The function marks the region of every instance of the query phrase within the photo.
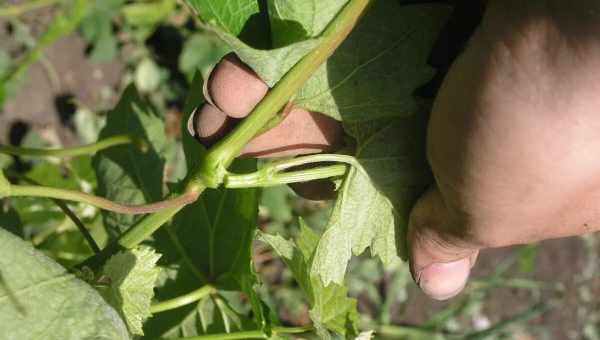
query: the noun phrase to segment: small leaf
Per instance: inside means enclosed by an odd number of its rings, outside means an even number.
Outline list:
[[[65,269],[35,249],[28,243],[0,228],[0,248],[2,252],[0,259],[0,332],[2,339],[31,339],[34,334],[36,338],[53,340],[86,339],[111,340],[129,339],[127,328],[115,310],[91,287],[71,274]]]
[[[320,337],[329,338],[329,330],[342,335],[357,333],[358,312],[356,300],[348,297],[348,292],[346,287],[336,284],[325,286],[319,277],[311,273],[310,269],[319,240],[319,236],[306,225],[303,220],[300,220],[301,231],[295,243],[278,236],[261,233],[258,235],[260,240],[270,245],[283,259],[292,272],[300,287],[306,296],[311,307],[309,314]]]
[[[150,309],[151,301],[154,295],[154,286],[159,273],[156,263],[161,255],[156,253],[150,247],[140,247],[135,249],[119,253],[110,258],[105,265],[103,269],[103,275],[107,276],[110,280],[110,288],[104,294],[107,301],[119,311],[125,321],[131,333],[137,335],[143,335],[142,325],[145,319],[151,316]]]

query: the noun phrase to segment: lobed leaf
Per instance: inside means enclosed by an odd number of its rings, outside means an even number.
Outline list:
[[[154,286],[160,271],[156,266],[156,263],[161,256],[149,247],[140,247],[138,248],[121,252],[115,255],[108,260],[103,269],[103,274],[110,279],[110,284],[109,289],[104,291],[104,296],[109,303],[118,310],[122,317],[126,322],[131,333],[135,335],[143,335],[142,325],[145,320],[151,316],[150,309],[151,302],[154,295]]]
[[[378,256],[384,264],[390,264],[400,254],[406,253],[404,247],[407,218],[411,206],[427,185],[432,181],[425,155],[425,117],[416,117],[392,120],[375,121],[368,123],[346,124],[346,130],[358,143],[355,156],[366,172],[353,168],[344,180],[326,230],[319,244],[312,269],[313,273],[319,275],[327,285],[331,282],[342,283],[350,256],[360,254],[369,246],[373,256]]]
[[[27,339],[36,338],[64,340],[73,339],[89,339],[108,340],[129,339],[127,328],[117,313],[95,290],[49,258],[9,232],[0,228],[0,248],[3,252],[0,262],[0,333],[4,339]]]

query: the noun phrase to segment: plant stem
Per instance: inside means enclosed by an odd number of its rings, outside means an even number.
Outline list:
[[[289,102],[291,98],[327,59],[344,40],[352,30],[368,6],[374,0],[350,0],[324,31],[319,46],[307,54],[293,67],[284,76],[241,123],[227,136],[213,147],[205,154],[198,167],[190,171],[186,179],[187,186],[185,192],[190,192],[194,187],[196,195],[200,195],[205,188],[215,188],[222,184],[227,174],[227,168],[245,145],[265,126],[276,116],[278,111]],[[163,210],[146,217],[139,223],[133,226],[119,238],[118,242],[111,244],[99,254],[87,260],[78,266],[87,266],[98,267],[109,257],[112,252],[118,251],[119,247],[130,248],[135,247],[153,233],[182,209],[183,205]]]
[[[124,214],[145,214],[158,211],[172,209],[170,208],[186,205],[196,200],[199,195],[195,192],[189,192],[173,198],[158,202],[141,205],[128,205],[114,202],[104,198],[77,191],[43,186],[14,185],[10,185],[9,190],[6,197],[17,197],[21,196],[36,197],[40,197],[78,202],[91,205],[101,209]]]
[[[351,31],[372,0],[350,0],[340,12],[327,27],[322,35],[321,42],[317,47],[306,55],[293,67],[286,73],[276,85],[262,100],[254,109],[251,114],[242,121],[231,133],[209,150],[199,168],[193,175],[200,178],[207,187],[215,188],[223,182],[228,167],[241,150],[270,120],[276,116],[278,111],[287,104],[292,97],[344,40]]]
[[[95,143],[68,148],[56,149],[44,149],[24,148],[8,145],[0,145],[0,153],[8,154],[18,156],[58,157],[73,157],[85,155],[92,155],[99,151],[119,145],[130,144],[135,144],[144,149],[147,147],[146,143],[134,137],[127,135],[118,135],[104,139]]]
[[[266,187],[292,183],[305,182],[315,180],[341,176],[347,172],[347,165],[337,164],[339,165],[333,165],[282,173],[268,171],[264,171],[264,168],[253,173],[240,175],[230,174],[226,176],[224,184],[226,188],[239,188]]]
[[[30,11],[53,5],[59,2],[59,0],[41,0],[33,1],[29,1],[21,4],[5,6],[0,8],[0,17],[16,17],[20,16],[25,13]]]
[[[179,340],[224,340],[247,339],[267,339],[268,337],[262,331],[258,330],[252,331],[245,331],[229,333],[215,334],[182,338]],[[279,334],[296,334],[308,332],[312,331],[314,328],[311,326],[307,326],[303,327],[273,327],[272,331],[274,335]]]
[[[57,199],[51,199],[76,226],[83,236],[95,254],[100,253],[100,248],[84,224],[73,211],[69,208],[67,204]],[[38,182],[26,176],[20,174],[14,173],[10,174],[14,176],[23,180],[24,181],[34,185],[41,185]]]
[[[165,311],[174,309],[193,303],[200,300],[209,295],[214,293],[216,289],[210,285],[206,285],[196,290],[181,296],[155,304],[151,306],[150,311],[153,314],[159,313]]]

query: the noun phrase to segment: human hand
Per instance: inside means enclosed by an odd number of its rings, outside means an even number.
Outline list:
[[[480,249],[524,243],[545,239],[579,234],[600,229],[600,209],[594,207],[600,202],[600,152],[600,105],[600,37],[600,5],[592,0],[567,3],[556,0],[532,0],[525,3],[515,0],[491,1],[483,21],[466,50],[455,62],[448,74],[435,102],[428,130],[428,155],[437,183],[416,204],[411,214],[409,230],[410,259],[413,276],[425,293],[436,299],[447,299],[459,293],[463,288]],[[214,105],[206,105],[196,116],[196,129],[200,140],[209,143],[223,135],[237,119],[244,117],[265,94],[268,87],[251,71],[231,55],[217,67],[209,80],[209,93]],[[327,151],[341,144],[342,132],[339,122],[320,114],[293,108],[281,124],[257,137],[242,151],[243,155],[274,157]]]
[[[433,108],[428,131],[428,156],[437,184],[420,199],[411,212],[409,232],[411,270],[415,279],[426,294],[437,299],[446,299],[459,293],[464,286],[480,249],[518,244],[585,233],[600,229],[600,74],[600,3],[582,0],[572,2],[544,0],[529,1],[499,0],[490,2],[482,22],[463,54],[457,59],[445,79]]]

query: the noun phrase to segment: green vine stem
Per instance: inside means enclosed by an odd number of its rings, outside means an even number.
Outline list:
[[[208,187],[215,188],[221,184],[227,172],[227,168],[242,149],[255,135],[275,117],[282,107],[286,105],[294,95],[323,63],[332,55],[335,50],[345,39],[354,27],[372,0],[350,0],[324,31],[321,38],[321,43],[313,50],[307,54],[293,67],[282,78],[254,109],[250,115],[246,118],[227,136],[209,150],[195,175]]]
[[[59,2],[59,0],[39,0],[35,1],[28,1],[21,4],[12,5],[0,7],[0,17],[17,17],[22,15],[30,11],[53,5]]]
[[[173,207],[186,205],[195,201],[199,195],[195,192],[187,192],[184,194],[173,198],[158,202],[140,205],[128,205],[114,202],[110,200],[100,197],[77,191],[44,186],[16,185],[11,184],[8,189],[4,197],[39,197],[78,202],[91,205],[101,209],[123,214],[145,214],[155,212]]]
[[[262,168],[256,172],[248,174],[243,174],[239,175],[231,174],[227,175],[224,183],[227,188],[241,188],[264,187],[275,186],[285,184],[304,182],[321,179],[342,176],[347,172],[347,165],[337,164],[339,165],[333,165],[295,171],[285,172],[278,172],[274,169],[270,167]]]
[[[224,340],[247,339],[267,339],[269,338],[263,331],[257,330],[252,331],[246,331],[227,333],[206,335],[202,336],[198,336],[182,338],[179,340]],[[273,327],[272,330],[273,335],[282,334],[297,334],[309,332],[315,329],[311,326],[305,326],[303,327]]]
[[[75,225],[82,234],[84,238],[95,254],[99,253],[101,251],[100,248],[84,224],[74,212],[65,203],[60,200],[56,199],[51,199]],[[19,174],[10,172],[10,175],[18,178],[33,185],[39,186],[41,184],[36,181],[26,176]]]
[[[119,145],[130,144],[134,144],[144,151],[148,148],[146,142],[135,137],[127,135],[117,135],[99,141],[95,143],[68,148],[54,149],[45,149],[25,148],[8,145],[0,145],[0,153],[18,156],[52,157],[74,157],[86,155],[93,155],[99,151]]]
[[[206,285],[196,290],[181,296],[168,300],[157,303],[151,306],[150,311],[153,315],[154,314],[174,309],[199,301],[205,297],[216,292],[215,288],[209,285]]]
[[[306,55],[293,67],[284,76],[241,123],[228,135],[208,151],[197,168],[187,174],[185,192],[193,192],[199,196],[205,188],[215,188],[222,184],[227,174],[227,169],[242,148],[276,116],[278,111],[288,103],[292,97],[347,37],[369,5],[374,0],[350,0],[340,12],[327,27],[322,35],[320,45]],[[144,218],[125,232],[115,243],[110,244],[100,253],[81,263],[78,267],[87,266],[98,268],[114,252],[124,248],[129,249],[137,246],[180,211],[185,205],[180,205],[159,211]]]

